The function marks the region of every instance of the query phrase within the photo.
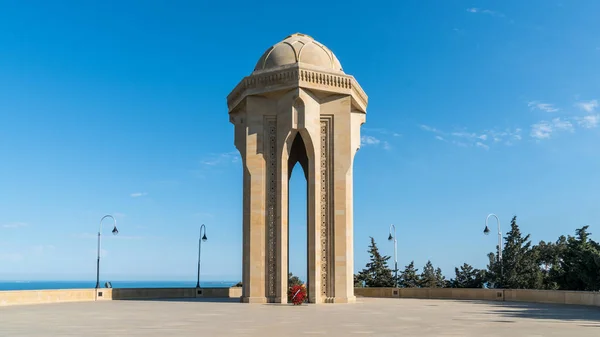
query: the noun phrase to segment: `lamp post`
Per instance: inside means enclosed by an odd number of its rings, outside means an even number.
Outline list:
[[[398,274],[397,253],[397,246],[396,229],[395,225],[391,224],[389,230],[388,242],[393,240],[394,244],[394,252],[395,272],[395,285],[397,288],[398,284]],[[392,227],[393,229],[393,236],[392,233]]]
[[[119,232],[116,226],[116,219],[111,215],[106,215],[101,218],[99,228],[98,234],[97,261],[97,271],[96,284],[95,288],[98,289],[99,287],[99,279],[100,261],[101,245],[101,241],[102,223],[105,218],[112,218],[114,223],[114,227],[112,231],[113,235],[117,235]]]
[[[202,242],[207,240],[206,232],[206,228],[204,224],[202,224],[200,228],[199,243],[198,254],[197,283],[196,288],[200,288],[200,276],[201,256],[201,246]]]
[[[502,256],[502,235],[500,227],[500,222],[498,216],[492,213],[486,217],[485,228],[483,232],[485,235],[489,235],[490,231],[489,227],[488,226],[488,221],[490,217],[495,217],[497,221],[498,239],[498,261],[500,265],[500,272],[501,280],[503,275]]]

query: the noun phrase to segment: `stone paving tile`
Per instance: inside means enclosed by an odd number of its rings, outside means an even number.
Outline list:
[[[85,337],[106,336],[332,336],[507,336],[515,337],[528,336],[600,336],[600,308],[518,303],[436,300],[358,298],[357,304],[323,305],[305,305],[298,307],[277,304],[251,305],[229,301],[185,300],[147,301],[116,301],[46,304],[22,306],[0,307],[0,337],[43,336],[81,336]]]

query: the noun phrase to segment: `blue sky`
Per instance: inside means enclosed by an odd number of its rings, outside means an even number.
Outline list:
[[[386,240],[391,222],[398,227],[399,264],[403,266],[414,260],[420,269],[429,258],[450,277],[455,266],[468,262],[483,269],[497,238],[482,235],[485,217],[490,211],[499,215],[505,233],[511,217],[517,214],[521,228],[535,240],[553,240],[588,223],[594,233],[600,214],[598,191],[600,187],[600,38],[599,1],[448,1],[362,2],[276,2],[257,5],[246,2],[158,1],[0,1],[0,279],[95,279],[96,232],[102,215],[115,214],[121,234],[112,237],[110,220],[104,223],[102,279],[146,279],[195,280],[198,228],[206,223],[208,240],[203,246],[203,279],[208,280],[241,280],[241,235],[242,167],[233,142],[233,126],[229,124],[225,97],[270,46],[296,31],[308,34],[329,47],[369,95],[367,122],[362,128],[363,144],[355,159],[355,270],[362,269],[368,259],[369,236],[374,236],[384,254],[393,255],[393,246]],[[297,166],[291,181],[291,231],[297,235],[291,243],[290,270],[304,277],[306,264],[305,183]]]

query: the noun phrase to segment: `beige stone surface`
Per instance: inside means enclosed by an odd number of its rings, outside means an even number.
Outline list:
[[[444,288],[355,288],[355,295],[367,297],[390,298],[444,299],[482,300],[495,301],[518,302],[546,303],[590,306],[595,306],[600,307],[600,292],[572,291],[548,290],[518,289],[466,289]]]
[[[50,290],[0,291],[0,306],[54,303],[89,301],[130,300],[147,299],[163,299],[224,298],[240,298],[243,290],[239,287],[232,287],[230,288],[201,288],[200,290],[195,288],[114,288],[110,289],[104,288],[97,289],[97,296],[95,289],[72,289]]]
[[[15,291],[0,291],[0,306],[6,306],[20,304],[28,304],[51,303],[67,302],[94,301],[96,298],[95,289],[71,289],[69,290],[37,290]]]
[[[590,307],[498,302],[403,299],[386,299],[358,298],[357,303],[348,305],[307,305],[296,307],[290,305],[270,304],[249,306],[228,302],[208,302],[199,300],[143,301],[119,301],[87,302],[5,307],[0,307],[0,336],[14,337],[33,336],[182,336],[308,336],[312,335],[333,336],[467,336],[487,337],[502,336],[597,336],[600,329],[600,310]]]
[[[352,168],[354,156],[360,145],[360,128],[366,119],[367,96],[354,78],[344,73],[337,57],[326,47],[309,36],[297,33],[291,35],[267,50],[259,60],[252,74],[242,79],[227,97],[230,121],[235,127],[235,144],[241,155],[243,163],[243,301],[248,303],[287,302],[288,252],[288,187],[290,171],[297,162],[303,167],[307,181],[308,298],[311,303],[346,303],[355,301],[353,285],[353,212]]]

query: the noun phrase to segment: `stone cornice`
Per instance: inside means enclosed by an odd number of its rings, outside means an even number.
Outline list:
[[[366,113],[368,101],[368,97],[353,76],[347,75],[340,72],[329,72],[313,67],[298,63],[286,67],[282,67],[273,71],[258,71],[242,79],[227,97],[229,112],[232,112],[245,97],[253,95],[260,95],[272,92],[292,89],[298,87],[331,93],[346,94],[351,96],[356,109]]]

